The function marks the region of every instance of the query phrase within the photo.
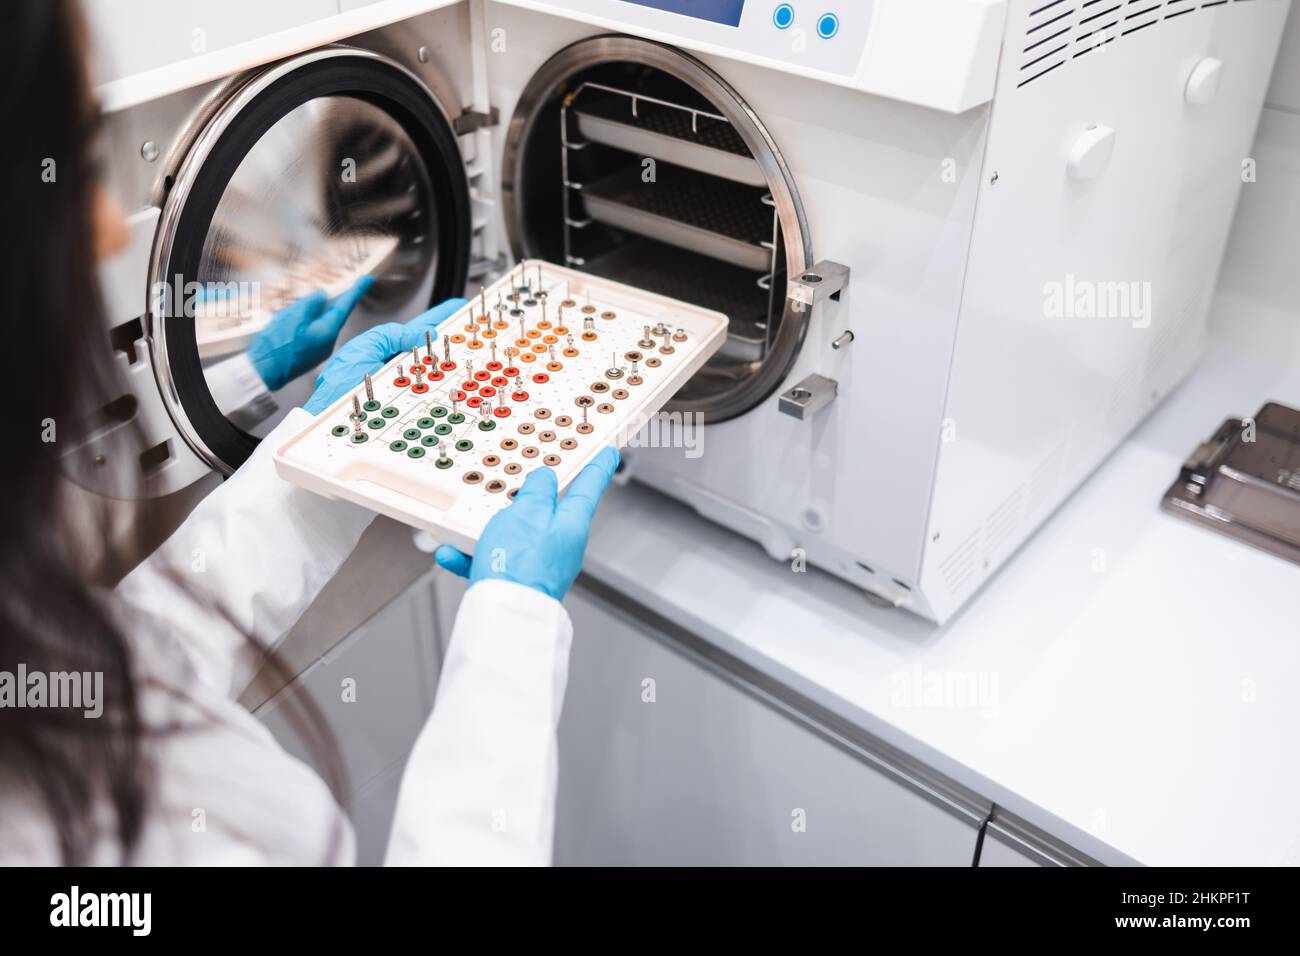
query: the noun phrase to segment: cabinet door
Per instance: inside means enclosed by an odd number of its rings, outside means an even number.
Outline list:
[[[555,863],[576,865],[722,865],[831,864],[972,865],[977,832],[975,823],[942,807],[651,636],[594,596],[575,589],[566,600],[575,631],[568,690],[562,718]]]

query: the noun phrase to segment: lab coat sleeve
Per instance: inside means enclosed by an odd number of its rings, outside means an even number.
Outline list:
[[[242,352],[205,367],[205,380],[214,401],[225,416],[240,428],[251,430],[276,412],[279,406],[246,353]]]
[[[374,514],[350,503],[323,498],[284,481],[275,472],[272,452],[312,418],[306,411],[295,408],[263,441],[241,468],[203,501],[158,551],[121,581],[114,593],[126,620],[161,629],[172,636],[190,660],[200,680],[227,696],[242,692],[260,664],[262,655],[286,633],[349,555]]]
[[[511,582],[488,579],[469,587],[459,609],[443,666],[433,712],[416,741],[404,773],[387,858],[388,865],[547,865],[551,862],[558,766],[557,729],[566,685],[573,626],[561,603],[538,591]]]

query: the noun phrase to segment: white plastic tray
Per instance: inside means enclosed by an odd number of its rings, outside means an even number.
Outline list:
[[[361,441],[354,440],[352,394],[344,397],[274,452],[277,471],[287,480],[325,496],[346,499],[431,533],[437,540],[471,552],[483,528],[534,468],[551,462],[562,490],[603,447],[624,445],[724,343],[728,322],[726,315],[549,264],[529,260],[439,326],[432,365],[422,344],[418,350],[422,367],[442,375],[417,394],[410,371],[412,355],[400,355],[373,376],[374,401],[365,412]],[[642,346],[645,326],[666,328],[670,354],[662,352],[666,337],[656,334],[654,348]],[[527,333],[523,353],[507,360],[505,347],[520,348],[520,317],[509,312],[521,308]],[[475,389],[464,389],[467,361],[472,361],[475,375],[489,374]],[[521,285],[521,273],[533,290],[514,302],[506,298]],[[516,378],[503,376],[509,367],[517,368],[525,397],[517,397]],[[632,356],[638,354],[639,385],[631,382]],[[452,464],[439,468],[439,440]],[[589,432],[579,430],[586,397]],[[494,340],[500,369],[489,366]],[[493,390],[488,401],[474,407],[486,387]],[[471,323],[479,329],[477,349],[468,330]],[[564,355],[570,335],[578,355]],[[487,302],[488,322],[482,322],[481,300]],[[447,342],[454,368],[445,369]],[[353,393],[366,402],[362,381]],[[622,375],[607,377],[612,361]],[[561,368],[549,365],[551,347]],[[541,328],[543,307],[551,328]],[[593,328],[584,334],[584,320],[591,318]],[[398,384],[399,364],[407,384]],[[495,327],[501,314],[508,327]],[[453,409],[464,418],[452,423]],[[546,290],[545,305],[536,292]]]

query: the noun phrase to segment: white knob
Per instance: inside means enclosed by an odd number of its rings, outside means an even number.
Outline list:
[[[1189,76],[1185,90],[1185,98],[1188,103],[1194,105],[1205,105],[1214,100],[1217,95],[1223,71],[1223,61],[1213,57],[1205,57],[1194,66]]]
[[[1114,129],[1100,124],[1093,124],[1086,128],[1076,140],[1068,152],[1067,167],[1069,176],[1076,180],[1091,180],[1101,175],[1109,165],[1114,151],[1116,133]]]

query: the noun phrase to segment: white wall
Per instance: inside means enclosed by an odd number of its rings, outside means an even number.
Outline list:
[[[1287,315],[1300,326],[1300,3],[1294,1],[1253,152],[1257,165],[1257,181],[1244,187],[1219,285],[1220,300],[1214,320],[1220,332],[1223,326],[1245,318],[1245,311]]]

